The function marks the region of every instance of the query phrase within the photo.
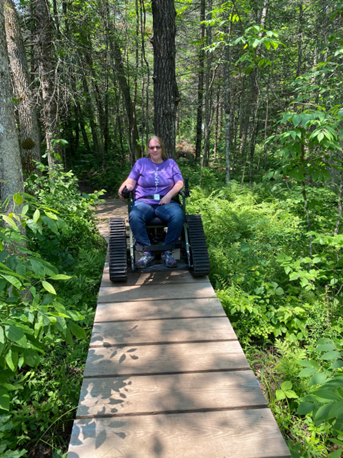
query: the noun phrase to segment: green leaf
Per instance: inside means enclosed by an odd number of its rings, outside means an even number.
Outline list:
[[[6,215],[2,215],[3,220],[14,229],[17,231],[19,231],[19,229],[13,220],[13,219]]]
[[[50,279],[55,280],[67,280],[73,277],[67,275],[61,274],[56,274],[58,275],[54,275],[50,277]]]
[[[335,369],[343,367],[343,362],[342,360],[338,360],[334,362],[330,365],[331,370],[332,369]]]
[[[86,339],[86,335],[85,330],[75,323],[73,322],[69,322],[68,324],[68,328],[76,338],[81,339]]]
[[[13,372],[15,372],[18,364],[18,353],[13,351],[10,349],[7,353],[5,357],[5,360],[8,366],[12,371]]]
[[[15,277],[11,275],[8,275],[0,274],[6,281],[14,286],[18,289],[22,288],[20,287],[22,286],[20,281]]]
[[[54,288],[50,283],[46,281],[42,281],[42,285],[45,290],[52,294],[56,295],[56,292]]]
[[[49,228],[53,233],[58,234],[58,229],[56,224],[53,220],[46,216],[42,216],[42,219],[43,221]]]
[[[37,208],[35,212],[34,211],[33,219],[33,223],[36,224],[37,224],[37,223],[40,218],[40,212]]]
[[[59,220],[58,219],[57,215],[56,215],[53,213],[48,211],[44,211],[44,212],[46,215],[46,216],[55,221]]]
[[[284,294],[284,290],[280,287],[277,287],[275,291],[276,295],[279,295],[280,296]]]
[[[276,390],[275,395],[276,393],[276,398],[278,401],[281,400],[285,399],[286,397],[285,393],[281,390]]]
[[[314,422],[316,426],[320,425],[321,423],[329,418],[329,413],[332,407],[333,403],[329,403],[320,407],[314,416]]]
[[[285,393],[286,397],[289,398],[298,398],[298,395],[292,390],[286,390]]]
[[[21,206],[23,202],[24,199],[23,198],[20,194],[14,194],[13,197],[14,202],[19,206]]]
[[[1,388],[0,386],[0,407],[1,409],[9,411],[10,403],[10,398],[8,392],[5,388]]]
[[[15,391],[20,389],[20,390],[24,389],[24,386],[22,385],[17,384],[3,383],[3,385],[1,385],[9,391]]]
[[[342,448],[339,449],[334,452],[329,454],[328,457],[329,458],[340,458],[342,453]]]
[[[20,347],[27,348],[27,340],[25,335],[20,328],[12,325],[5,327],[5,333],[8,339],[12,341],[17,343]]]
[[[312,393],[314,394],[320,398],[323,399],[333,400],[335,401],[340,400],[339,396],[332,390],[323,388],[320,388],[316,390]]]
[[[297,127],[301,120],[301,115],[297,114],[295,115],[294,115],[292,120],[294,127]]]
[[[339,401],[334,403],[329,413],[329,419],[333,418],[337,418],[341,415],[343,415],[343,401]]]
[[[40,358],[39,356],[34,350],[30,349],[26,349],[23,354],[25,363],[30,366],[32,367],[36,367],[39,363],[40,362]]]
[[[308,367],[304,369],[299,373],[299,377],[308,377],[316,373],[317,372],[316,369],[315,369],[311,367]]]
[[[45,277],[46,273],[46,271],[44,266],[42,263],[35,259],[30,258],[29,260],[32,267],[33,273],[39,277]]]
[[[290,381],[286,381],[281,384],[281,388],[283,391],[290,390],[292,387],[292,383]]]
[[[327,344],[320,345],[316,347],[316,350],[322,352],[326,352],[332,350],[336,350],[336,349],[335,345],[331,343],[327,343]]]
[[[309,382],[309,386],[318,385],[319,385],[323,384],[327,377],[325,374],[321,373],[318,373],[314,374],[312,378],[311,378]]]
[[[322,360],[331,360],[339,358],[341,358],[341,354],[339,352],[335,351],[332,351],[325,353],[319,358]]]
[[[315,404],[308,402],[302,402],[298,408],[296,413],[299,415],[305,415],[313,411],[314,406]]]

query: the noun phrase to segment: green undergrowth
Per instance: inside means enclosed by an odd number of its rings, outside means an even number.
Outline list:
[[[196,184],[199,175],[194,174],[191,179],[193,183],[191,197],[187,210],[188,214],[200,214],[203,220],[211,263],[210,279],[265,393],[267,399],[294,458],[303,457],[340,457],[343,443],[343,346],[342,294],[343,278],[341,252],[343,235],[333,235],[337,217],[337,195],[334,187],[307,186],[312,232],[308,233],[301,187],[294,180],[257,183],[251,187],[232,181],[226,186],[222,181],[223,177],[215,171],[207,170],[207,183],[200,188]],[[312,240],[312,257],[309,253],[310,236]]]
[[[101,193],[81,195],[77,188],[77,180],[71,172],[65,173],[57,168],[50,177],[45,166],[40,166],[42,173],[28,177],[24,197],[19,195],[13,196],[17,206],[12,214],[3,217],[3,226],[1,231],[0,298],[0,457],[5,458],[36,456],[51,456],[55,458],[65,456],[69,441],[72,422],[77,408],[83,373],[96,305],[96,300],[104,264],[106,247],[96,228],[94,218],[94,207]]]

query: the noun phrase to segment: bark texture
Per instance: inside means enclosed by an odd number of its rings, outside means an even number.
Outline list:
[[[12,97],[13,97],[10,79],[9,62],[6,41],[4,9],[4,0],[0,0],[0,150],[1,190],[1,200],[3,205],[7,197],[15,193],[23,191],[23,184],[20,151],[16,127],[13,102]],[[7,208],[2,211],[11,212],[13,208],[11,201]]]
[[[52,140],[56,140],[60,138],[59,124],[58,120],[57,73],[56,63],[53,52],[53,26],[49,10],[45,0],[34,0],[34,11],[37,29],[37,43],[39,59],[39,70],[43,107],[42,114],[45,131],[46,145],[48,153],[48,163],[50,168],[54,168],[55,163],[59,162],[56,156],[57,154],[61,156],[61,148],[59,143],[53,145]]]
[[[5,5],[5,21],[6,35],[13,86],[15,92],[15,96],[19,101],[17,106],[19,119],[21,149],[22,153],[22,161],[25,172],[30,173],[36,169],[35,165],[33,161],[40,161],[41,159],[39,130],[33,94],[30,85],[30,80],[26,53],[21,33],[18,15],[13,0],[6,0]]]
[[[153,26],[154,34],[153,38],[154,58],[154,122],[155,134],[164,140],[166,156],[175,158],[175,131],[176,109],[178,103],[180,99],[176,81],[175,68],[175,37],[176,33],[175,20],[176,13],[173,0],[152,0]]]
[[[204,71],[204,61],[205,53],[203,47],[203,43],[205,35],[205,23],[204,25],[205,17],[205,0],[201,0],[200,11],[200,18],[201,26],[200,24],[201,36],[201,45],[199,53],[199,66],[198,89],[197,114],[196,139],[196,156],[197,160],[199,159],[201,154],[202,138],[202,131],[203,127],[202,124],[203,102]]]
[[[131,99],[130,88],[127,79],[125,75],[125,70],[122,58],[121,50],[116,37],[110,36],[110,49],[115,65],[116,77],[118,81],[123,97],[126,112],[129,126],[130,138],[130,143],[132,147],[133,153],[136,160],[140,158],[142,153],[141,148],[139,142],[139,135],[137,127],[135,109]]]

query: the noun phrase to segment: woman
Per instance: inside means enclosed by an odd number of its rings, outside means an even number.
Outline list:
[[[123,201],[122,190],[126,187],[130,191],[135,189],[135,195],[129,217],[130,226],[137,244],[143,247],[151,245],[146,229],[146,224],[155,217],[159,218],[164,222],[168,224],[168,230],[164,244],[169,245],[176,244],[181,233],[185,218],[181,205],[171,199],[183,188],[183,179],[180,171],[176,163],[173,159],[167,159],[165,155],[163,143],[160,138],[154,136],[148,141],[147,148],[147,156],[138,160],[134,165],[129,176],[120,187],[118,191],[119,196]],[[140,260],[136,263],[136,267],[141,268],[149,267],[154,261],[154,253],[145,250]],[[177,263],[172,255],[172,251],[167,250],[162,253],[161,260],[168,268],[176,267]]]

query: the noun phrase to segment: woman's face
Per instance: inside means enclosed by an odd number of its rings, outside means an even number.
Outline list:
[[[150,139],[149,145],[148,147],[151,160],[155,163],[159,163],[163,162],[162,159],[162,149],[161,145],[157,140],[153,139],[151,141]]]

